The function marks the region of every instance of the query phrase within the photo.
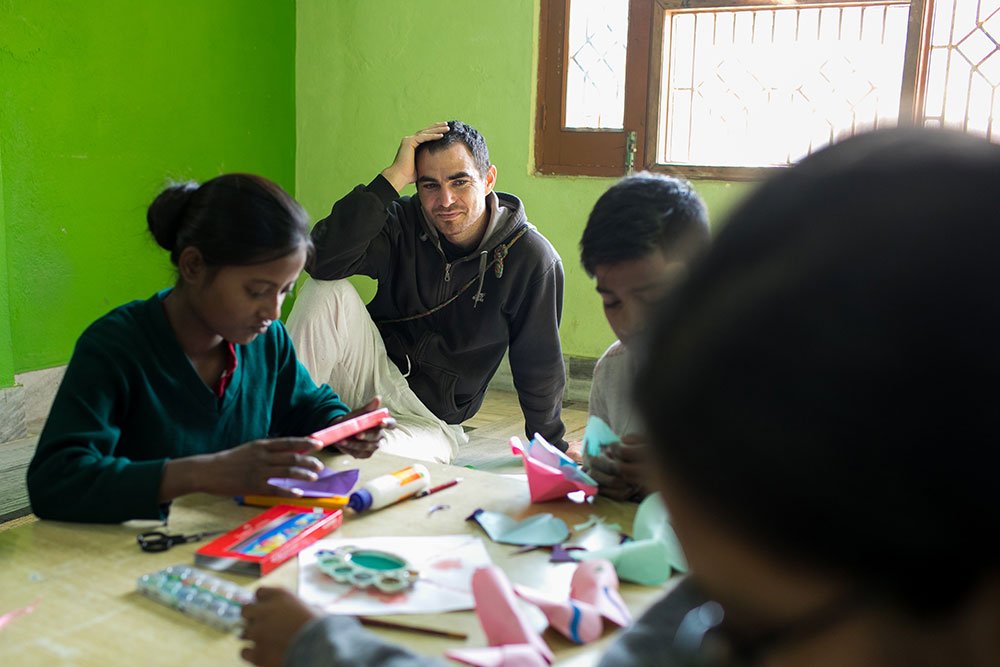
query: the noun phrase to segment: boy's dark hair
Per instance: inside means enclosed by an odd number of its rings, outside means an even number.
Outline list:
[[[485,140],[475,128],[461,121],[453,120],[448,121],[449,129],[440,140],[425,142],[417,146],[415,153],[415,158],[425,151],[435,153],[446,149],[457,142],[463,144],[470,152],[478,172],[481,177],[485,176],[491,164],[487,145]]]
[[[1000,259],[1000,146],[955,132],[898,129],[857,136],[819,152],[767,182],[734,211],[713,244],[657,316],[635,394],[667,478],[744,539],[785,558],[847,579],[872,599],[888,600],[917,614],[947,611],[1000,569],[992,528],[1000,524],[1000,381]]]
[[[208,266],[247,265],[271,261],[285,256],[304,246],[310,259],[315,249],[309,235],[308,216],[299,204],[278,185],[262,177],[248,174],[225,174],[202,183],[184,182],[170,186],[160,193],[149,207],[147,214],[148,227],[157,243],[170,252],[171,260],[176,266],[182,249],[190,246],[197,248]]]
[[[707,209],[702,199],[687,180],[644,172],[623,178],[599,198],[590,214],[580,242],[581,262],[586,272],[592,277],[598,266],[641,258],[659,248],[673,258],[688,261],[707,247],[710,238]]]

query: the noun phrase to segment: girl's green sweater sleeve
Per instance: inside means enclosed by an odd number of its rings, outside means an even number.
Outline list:
[[[169,506],[158,502],[164,464],[171,459],[222,451],[262,437],[304,436],[325,426],[349,409],[327,385],[316,386],[295,356],[291,339],[278,321],[250,344],[237,346],[237,366],[221,399],[203,382],[179,346],[164,313],[161,293],[148,300],[120,307],[94,323],[79,339],[28,470],[27,483],[33,511],[41,518],[85,522],[119,522],[132,519],[164,519]]]

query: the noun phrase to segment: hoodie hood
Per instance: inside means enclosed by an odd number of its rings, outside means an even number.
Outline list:
[[[488,252],[524,226],[533,227],[527,220],[522,203],[517,197],[512,194],[494,191],[487,196],[487,208],[489,215],[486,230],[480,243],[475,249],[471,249],[461,258],[455,261],[462,261],[480,255],[484,252]],[[418,201],[419,218],[425,237],[431,239],[436,247],[441,250],[440,237],[437,228],[427,220]]]

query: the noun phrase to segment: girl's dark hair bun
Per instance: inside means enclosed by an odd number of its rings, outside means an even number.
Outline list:
[[[178,235],[185,212],[194,194],[200,185],[192,180],[171,185],[162,191],[151,204],[147,212],[147,219],[148,227],[157,244],[172,253],[175,249]]]

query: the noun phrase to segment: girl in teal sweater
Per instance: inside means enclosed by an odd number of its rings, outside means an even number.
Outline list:
[[[158,195],[147,212],[148,226],[157,243],[168,250],[179,275],[176,285],[146,299],[122,305],[93,323],[79,338],[28,471],[27,482],[33,511],[41,518],[93,522],[165,518],[171,500],[196,491],[222,495],[291,493],[268,485],[271,476],[313,480],[323,465],[312,455],[323,445],[305,436],[334,422],[378,408],[378,398],[353,413],[327,385],[316,386],[302,365],[279,318],[284,300],[313,252],[305,211],[276,184],[257,176],[230,173],[203,183],[174,185]],[[377,450],[382,429],[376,428],[335,445],[340,450],[362,459]]]

